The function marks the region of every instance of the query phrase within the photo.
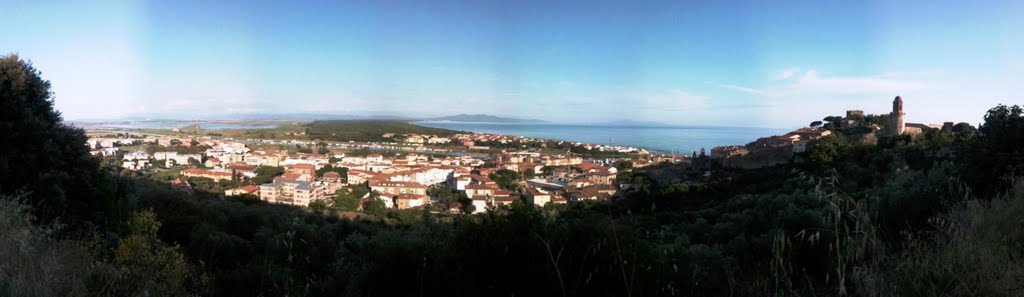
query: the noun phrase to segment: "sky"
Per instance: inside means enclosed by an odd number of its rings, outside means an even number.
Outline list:
[[[469,113],[576,123],[591,123],[630,120],[673,124],[763,127],[796,127],[853,109],[886,114],[895,95],[904,98],[907,122],[938,123],[948,121],[980,123],[986,110],[998,104],[1023,104],[1020,79],[1024,73],[1024,1],[497,1],[483,0],[461,1],[92,1],[0,0],[0,54],[16,53],[33,64],[53,86],[55,106],[70,120],[167,115],[180,118],[251,113],[308,113],[426,117]]]

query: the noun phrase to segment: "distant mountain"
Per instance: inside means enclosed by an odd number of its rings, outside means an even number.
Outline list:
[[[216,116],[210,118],[224,119],[267,120],[410,120],[413,118],[399,116],[385,115],[363,115],[341,114],[300,113],[290,113],[286,114],[232,114]]]
[[[458,115],[425,119],[425,121],[437,121],[460,122],[492,123],[518,123],[541,122],[545,122],[541,120],[509,118],[495,116],[482,114],[460,114]]]

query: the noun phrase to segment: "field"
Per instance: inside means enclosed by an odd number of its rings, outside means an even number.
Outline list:
[[[385,138],[381,135],[388,133],[395,133],[396,135],[409,134],[450,135],[460,132],[458,131],[420,126],[403,121],[385,120],[330,120],[328,121],[315,121],[306,125],[306,132],[309,139],[335,141],[361,141],[365,142],[388,141],[393,141],[394,139]]]

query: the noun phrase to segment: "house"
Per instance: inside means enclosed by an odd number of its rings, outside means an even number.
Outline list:
[[[531,204],[537,206],[543,206],[548,203],[552,202],[552,194],[548,192],[538,189],[531,187],[527,187],[526,191],[525,196],[526,201]]]
[[[235,174],[247,177],[252,178],[256,176],[256,172],[257,166],[252,165],[248,165],[247,163],[240,162],[238,163],[232,163],[224,165],[225,169],[235,173]]]
[[[252,152],[245,157],[245,161],[247,164],[259,166],[280,166],[281,161],[287,156],[286,153],[278,151],[273,149],[267,149],[265,150],[257,150]]]
[[[315,165],[310,164],[306,163],[300,163],[296,164],[289,164],[284,166],[287,171],[300,174],[307,174],[312,176],[316,174],[316,170]]]
[[[427,186],[414,182],[405,182],[383,181],[370,181],[369,185],[372,190],[382,193],[382,194],[387,193],[392,194],[393,196],[401,194],[410,194],[427,195]]]
[[[361,184],[375,178],[377,174],[371,171],[352,169],[350,169],[346,178],[348,184]]]
[[[575,166],[580,169],[583,173],[587,174],[592,173],[609,173],[613,174],[617,173],[617,169],[613,167],[604,166],[599,164],[591,163],[581,163]]]
[[[587,186],[589,186],[595,184],[591,179],[585,176],[582,176],[575,178],[568,183],[567,185],[568,187],[577,188],[581,188]]]
[[[213,179],[214,181],[227,180],[232,180],[234,175],[230,172],[224,171],[220,171],[197,169],[186,169],[181,172],[183,176],[190,177],[201,177]]]
[[[600,185],[611,185],[616,178],[616,174],[612,173],[604,172],[593,172],[595,173],[590,173],[585,176],[594,183]]]
[[[186,180],[183,179],[179,177],[171,181],[171,186],[176,190],[182,191],[188,193],[192,193],[192,187],[190,183]]]
[[[489,203],[488,201],[490,198],[486,196],[473,196],[471,198],[474,208],[473,212],[474,214],[486,212]]]
[[[496,185],[490,184],[485,185],[483,184],[472,184],[470,185],[466,185],[464,190],[467,196],[471,197],[478,196],[488,196],[493,195],[500,190]]]
[[[324,173],[322,178],[326,181],[328,182],[335,183],[340,183],[342,180],[341,176],[338,172],[330,171],[325,173]]]
[[[400,194],[394,197],[397,209],[404,209],[422,206],[427,204],[428,196],[426,195],[412,194],[407,193],[403,194]]]
[[[216,167],[221,166],[221,162],[218,158],[214,157],[210,157],[204,162],[204,166],[214,168],[212,167]]]
[[[255,185],[247,185],[241,187],[225,190],[225,196],[234,196],[250,194],[255,195],[259,195],[259,191],[260,187]]]
[[[282,180],[285,181],[299,181],[312,182],[316,177],[313,175],[303,173],[299,173],[288,171],[290,172],[286,172],[280,176],[274,177],[274,181]]]
[[[609,199],[613,196],[616,190],[613,186],[607,185],[594,185],[581,188],[573,189],[566,192],[574,201],[593,200],[597,200],[601,201]]]

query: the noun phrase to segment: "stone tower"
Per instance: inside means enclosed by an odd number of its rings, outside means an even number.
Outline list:
[[[890,114],[889,125],[889,132],[893,135],[902,135],[905,131],[905,124],[903,108],[903,102],[901,96],[896,96],[893,102],[893,110]]]

